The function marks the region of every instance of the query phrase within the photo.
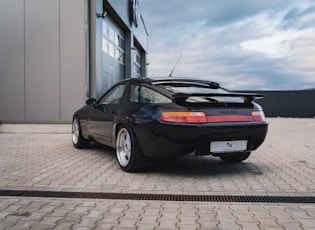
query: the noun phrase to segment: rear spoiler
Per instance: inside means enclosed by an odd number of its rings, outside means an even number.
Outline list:
[[[180,102],[184,102],[187,98],[195,96],[206,97],[240,97],[244,98],[246,102],[252,102],[252,101],[264,98],[265,96],[261,94],[245,93],[236,93],[232,92],[234,93],[218,94],[220,93],[207,94],[199,93],[189,94],[181,93],[177,93],[173,95],[174,100]]]

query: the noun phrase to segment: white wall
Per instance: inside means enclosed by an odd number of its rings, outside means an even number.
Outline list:
[[[85,0],[0,0],[0,122],[31,122],[70,121],[74,111],[84,104],[85,98],[86,67],[85,20]]]

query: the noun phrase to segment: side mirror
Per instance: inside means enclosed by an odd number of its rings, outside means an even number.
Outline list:
[[[88,105],[92,106],[96,104],[96,99],[95,98],[91,98],[87,100],[86,103]]]

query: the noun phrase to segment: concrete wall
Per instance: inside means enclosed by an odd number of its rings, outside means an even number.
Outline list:
[[[83,104],[85,100],[86,66],[85,13],[85,0],[0,0],[0,99],[0,122],[47,122],[53,121],[70,122],[73,112]]]

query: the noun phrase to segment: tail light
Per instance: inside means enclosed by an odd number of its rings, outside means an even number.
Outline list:
[[[166,122],[185,123],[205,123],[207,122],[207,118],[204,112],[162,112],[160,116],[160,120]]]
[[[208,123],[229,122],[260,122],[265,121],[265,116],[263,111],[261,110],[256,110],[251,112],[251,115],[214,115],[206,116],[204,112],[162,112],[160,116],[160,120],[164,122],[183,123],[205,123],[210,122]]]
[[[254,121],[258,121],[258,122],[267,120],[265,118],[264,112],[261,110],[255,110],[257,111],[252,111],[251,113],[254,120]]]

